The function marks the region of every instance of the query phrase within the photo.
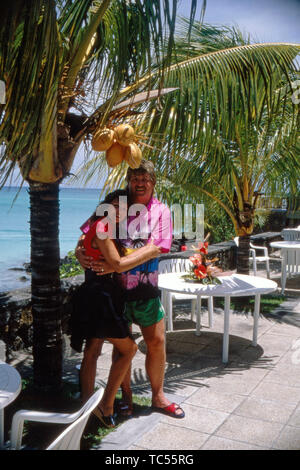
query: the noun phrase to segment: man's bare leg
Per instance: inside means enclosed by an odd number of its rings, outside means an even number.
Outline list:
[[[164,407],[170,404],[169,400],[165,397],[163,389],[166,359],[164,325],[164,319],[155,324],[148,327],[140,327],[147,346],[146,363],[146,369],[150,382],[152,390],[152,405],[156,407]]]
[[[157,323],[148,327],[141,327],[142,332],[147,346],[146,363],[146,369],[150,382],[152,390],[152,407],[163,408],[170,405],[170,401],[166,398],[163,390],[165,371],[166,360],[165,337],[165,333],[164,318]],[[179,407],[174,413],[179,415],[183,413]]]

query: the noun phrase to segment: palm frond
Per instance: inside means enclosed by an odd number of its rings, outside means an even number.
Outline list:
[[[46,132],[53,128],[56,104],[59,70],[58,54],[60,39],[57,30],[54,0],[46,1],[41,0],[30,4],[26,2],[15,2],[19,8],[16,12],[12,6],[7,11],[7,26],[1,30],[1,39],[5,41],[5,49],[1,49],[1,58],[0,73],[6,84],[6,104],[0,108],[1,115],[0,128],[1,144],[5,146],[6,151],[0,162],[0,169],[4,173],[8,158],[14,164],[8,166],[11,172],[16,161],[26,155],[31,162],[33,158],[33,152],[38,146],[42,129]],[[25,173],[27,172],[26,166],[23,166]],[[14,21],[17,14],[18,22]],[[29,161],[27,167],[31,166]]]

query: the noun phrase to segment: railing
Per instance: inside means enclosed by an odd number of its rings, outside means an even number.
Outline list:
[[[289,197],[276,196],[274,197],[261,195],[258,200],[257,208],[263,210],[277,209],[278,210],[285,210],[291,213],[300,211],[300,200],[299,196]]]
[[[258,199],[257,209],[262,209],[266,210],[275,209],[287,210],[288,204],[288,198],[280,197],[260,196],[259,201]]]

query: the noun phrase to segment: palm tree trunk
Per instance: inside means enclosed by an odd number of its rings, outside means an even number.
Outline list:
[[[237,255],[237,273],[249,275],[249,255],[250,239],[250,235],[244,235],[239,237],[239,243]]]
[[[62,339],[61,316],[61,293],[59,271],[60,254],[59,249],[59,197],[59,184],[49,184],[31,183],[29,191],[30,195],[30,216],[31,250],[32,286],[33,343],[33,356],[34,386],[41,391],[59,390],[61,386],[62,368]]]

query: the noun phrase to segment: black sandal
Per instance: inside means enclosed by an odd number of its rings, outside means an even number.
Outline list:
[[[116,425],[113,415],[104,416],[104,415],[102,411],[99,407],[96,407],[93,411],[93,413],[106,428],[114,428]]]
[[[122,400],[118,402],[117,407],[117,414],[123,417],[127,418],[131,418],[133,414],[133,405]]]

